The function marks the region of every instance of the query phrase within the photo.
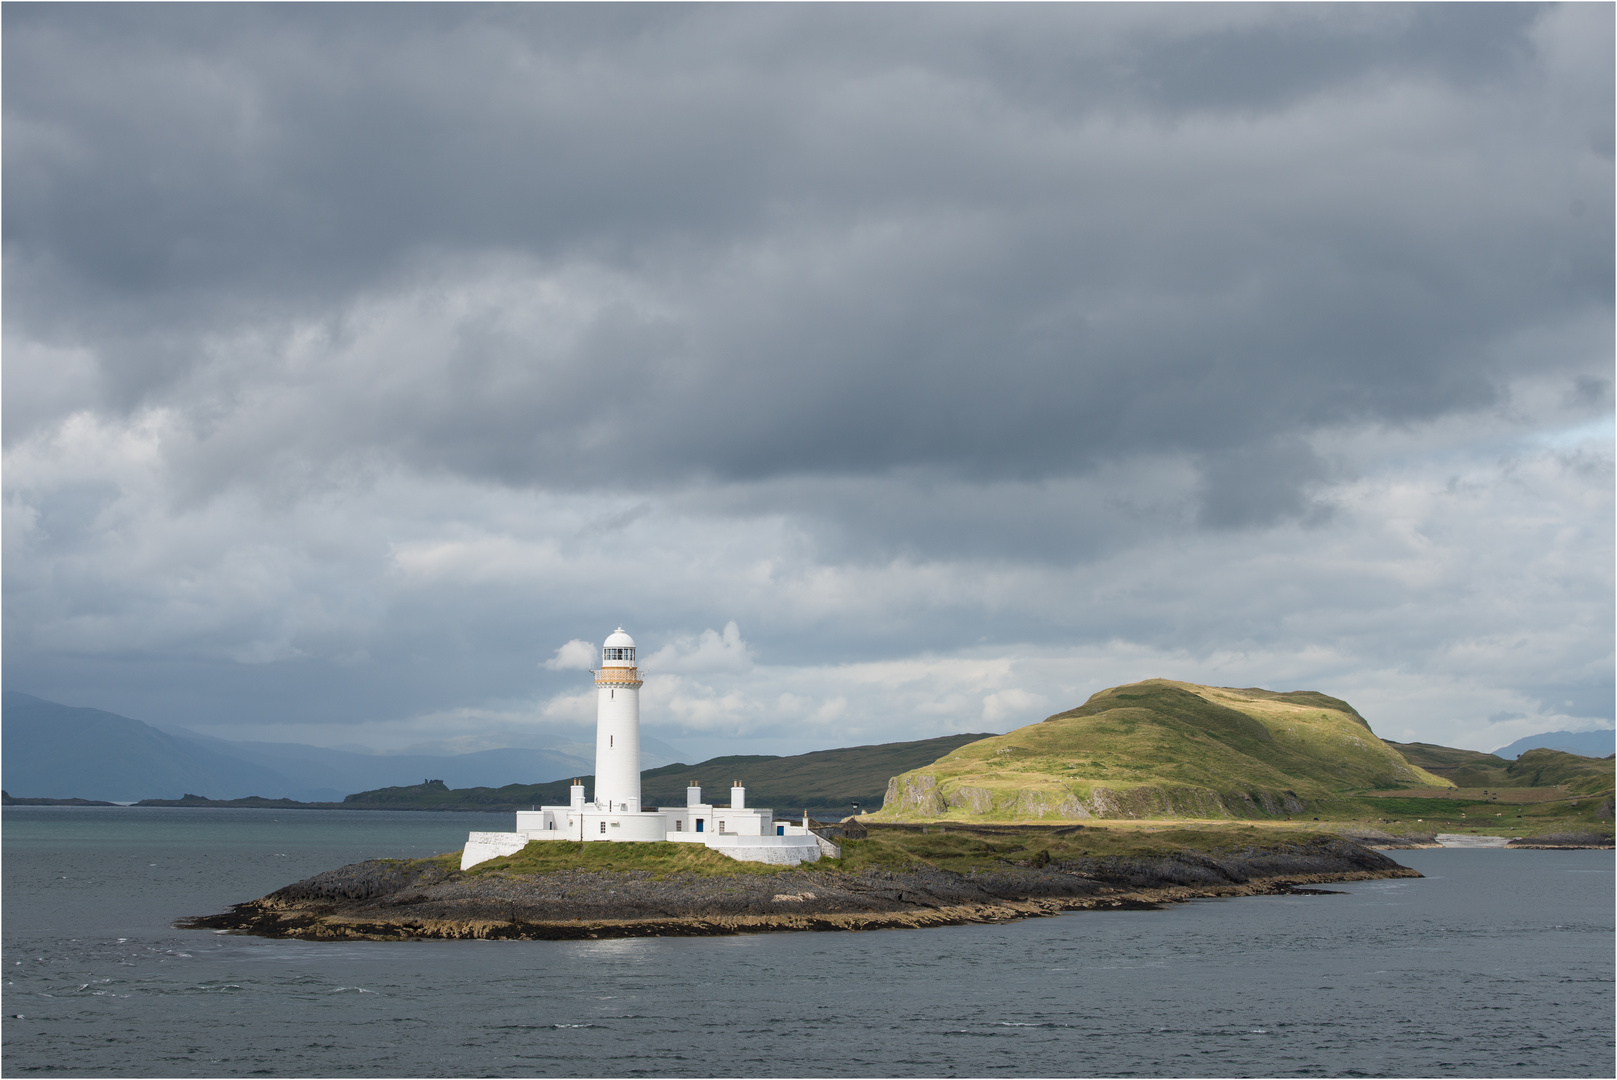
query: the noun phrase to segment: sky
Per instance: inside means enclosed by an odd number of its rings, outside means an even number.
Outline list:
[[[5,4],[3,18],[3,674],[6,688],[227,738],[441,751],[541,745],[589,731],[593,650],[619,624],[640,644],[643,728],[694,759],[1011,730],[1144,677],[1327,693],[1351,701],[1383,737],[1491,750],[1529,733],[1613,726],[1613,7],[1609,5],[102,6]]]

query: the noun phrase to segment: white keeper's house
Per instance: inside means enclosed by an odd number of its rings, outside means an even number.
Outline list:
[[[593,799],[587,799],[584,784],[574,781],[568,804],[517,812],[513,833],[471,832],[462,856],[461,869],[519,850],[531,841],[672,842],[701,844],[738,860],[784,864],[817,861],[823,853],[837,855],[836,845],[811,833],[806,824],[775,819],[772,809],[746,807],[745,788],[738,779],[731,788],[728,807],[702,802],[702,789],[694,783],[686,789],[686,805],[648,810],[641,807],[639,709],[640,678],[634,641],[620,626],[603,644],[600,670],[594,671],[597,694],[596,766]]]

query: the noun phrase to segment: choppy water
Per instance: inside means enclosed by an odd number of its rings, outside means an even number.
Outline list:
[[[469,829],[506,829],[508,815],[15,807],[4,810],[4,1070],[9,1074],[156,1076],[318,1075],[825,1076],[1613,1076],[1613,1044],[1613,853],[1433,850],[1395,854],[1428,878],[1340,885],[1347,895],[1203,901],[1156,912],[1082,913],[1009,925],[921,930],[599,942],[302,943],[172,930],[172,918],[217,910],[344,861],[457,849]]]

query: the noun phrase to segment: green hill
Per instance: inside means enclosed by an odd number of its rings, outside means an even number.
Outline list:
[[[1012,820],[1173,817],[1182,818],[1256,818],[1289,816],[1356,789],[1450,788],[1452,783],[1413,765],[1371,731],[1367,722],[1346,702],[1311,691],[1280,693],[1255,688],[1231,689],[1156,679],[1100,691],[1082,706],[1009,733],[962,746],[933,763],[892,778],[879,820]]]
[[[1590,795],[1613,789],[1617,763],[1613,757],[1592,758],[1551,749],[1529,749],[1513,760],[1491,754],[1422,743],[1390,743],[1410,762],[1450,781],[1459,788],[1497,788],[1562,787],[1572,794]]]
[[[926,740],[833,749],[792,756],[743,755],[719,757],[693,765],[679,763],[642,772],[642,805],[684,805],[686,787],[692,780],[702,783],[706,801],[726,803],[732,780],[746,783],[748,805],[772,808],[787,816],[806,810],[817,817],[840,817],[853,813],[855,802],[866,811],[880,806],[890,777],[926,764],[961,747],[993,736],[980,733],[954,735]],[[355,808],[505,810],[567,803],[570,779],[551,783],[490,788],[451,789],[439,783],[377,789],[348,796],[343,805]],[[582,777],[588,789],[593,790],[593,776]]]

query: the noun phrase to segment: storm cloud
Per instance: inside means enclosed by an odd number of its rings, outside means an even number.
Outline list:
[[[588,719],[556,651],[624,624],[667,665],[648,690],[648,723],[704,749],[726,736],[795,749],[1034,721],[1102,686],[1152,674],[1347,695],[1386,733],[1489,748],[1536,730],[1612,722],[1612,12],[1609,6],[284,6],[10,6],[5,6],[5,678],[14,689],[212,730],[316,741],[519,738],[526,726]]]

